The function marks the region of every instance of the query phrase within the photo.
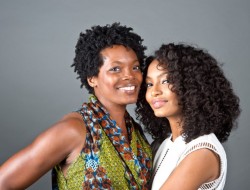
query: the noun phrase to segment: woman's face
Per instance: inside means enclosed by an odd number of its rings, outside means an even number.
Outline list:
[[[153,60],[150,64],[148,68],[146,79],[147,90],[146,93],[146,99],[147,101],[150,105],[153,110],[155,115],[158,117],[165,117],[169,119],[173,118],[174,119],[180,120],[181,118],[181,109],[179,105],[178,104],[178,100],[177,95],[173,92],[171,91],[171,87],[172,85],[168,83],[168,77],[167,70],[162,68],[158,66],[159,62],[157,60]]]
[[[138,60],[137,56],[133,50],[125,47],[121,45],[114,45],[114,46],[106,48],[101,51],[101,55],[103,59],[103,65],[100,67],[98,76],[93,77],[88,79],[90,86],[94,87],[95,94],[102,104],[105,106],[112,105],[110,106],[118,105],[122,105],[122,106],[136,102],[142,80],[142,74],[140,68],[140,64]]]

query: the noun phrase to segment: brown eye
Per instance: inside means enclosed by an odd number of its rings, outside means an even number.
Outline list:
[[[166,79],[164,80],[163,80],[162,84],[165,84],[170,82],[168,81],[170,80]]]
[[[140,67],[141,66],[136,66],[132,69],[135,70],[141,70]]]
[[[148,88],[154,85],[151,83],[147,83],[145,84],[146,88]]]
[[[112,68],[108,71],[112,71],[116,72],[120,71],[120,68],[118,67],[114,67]]]

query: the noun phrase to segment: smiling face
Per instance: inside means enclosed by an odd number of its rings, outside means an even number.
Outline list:
[[[137,99],[140,87],[142,80],[142,74],[140,68],[140,64],[136,55],[134,51],[121,45],[116,45],[104,49],[100,52],[103,59],[103,65],[100,67],[98,75],[88,79],[89,84],[94,88],[95,94],[99,100],[105,107],[118,105],[125,106],[128,104],[135,103]]]
[[[176,94],[172,91],[171,90],[172,85],[168,83],[167,76],[168,78],[167,71],[168,70],[161,68],[163,67],[158,66],[159,62],[157,60],[153,60],[149,66],[148,69],[146,79],[147,90],[146,93],[146,99],[147,101],[150,105],[153,110],[155,115],[158,117],[165,117],[169,119],[167,120],[173,119],[177,120],[181,120],[181,109],[178,103],[178,99]]]

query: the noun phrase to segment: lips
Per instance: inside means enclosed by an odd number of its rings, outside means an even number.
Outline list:
[[[151,105],[153,105],[151,106],[155,109],[158,109],[165,105],[167,101],[165,100],[153,100]]]
[[[135,89],[135,86],[129,86],[125,87],[121,87],[118,89],[126,91],[131,91]]]
[[[132,85],[130,84],[131,85],[121,86],[123,87],[118,87],[119,90],[129,95],[131,95],[135,93],[136,91],[136,85]]]

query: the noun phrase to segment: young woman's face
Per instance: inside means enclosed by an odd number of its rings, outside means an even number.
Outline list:
[[[142,80],[142,74],[140,68],[140,64],[138,60],[137,56],[133,50],[125,47],[121,45],[115,45],[108,48],[102,49],[101,53],[103,60],[103,65],[100,67],[98,76],[93,77],[88,80],[91,86],[93,86],[95,94],[104,106],[111,105],[123,105],[123,106],[128,104],[135,103],[137,99],[140,87]]]
[[[147,101],[150,105],[153,110],[155,115],[158,117],[165,117],[169,119],[173,118],[178,120],[181,119],[181,109],[178,103],[177,95],[173,92],[171,90],[171,86],[168,82],[168,79],[167,70],[162,68],[158,66],[159,62],[157,60],[153,60],[149,66],[147,73],[146,80],[147,89],[146,94],[146,99]]]

